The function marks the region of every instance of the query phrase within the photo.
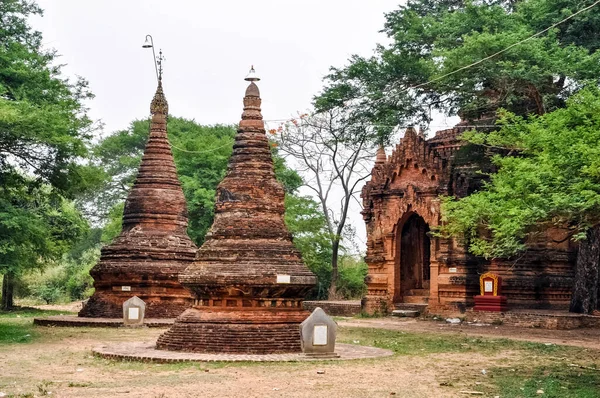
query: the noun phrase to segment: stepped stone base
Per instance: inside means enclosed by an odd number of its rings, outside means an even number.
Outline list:
[[[474,297],[475,301],[475,306],[473,310],[476,311],[504,312],[508,310],[507,304],[507,300],[505,296],[496,296],[482,295],[478,295]]]
[[[38,326],[55,327],[100,327],[109,328],[124,327],[123,318],[88,318],[69,315],[55,315],[57,316],[39,317],[34,319],[33,323]],[[168,319],[163,318],[159,319],[145,318],[143,326],[153,328],[167,328],[174,324],[174,318]]]
[[[232,308],[209,309],[210,308],[192,308],[185,311],[175,322],[172,328],[158,338],[156,348],[160,350],[182,351],[199,353],[248,354],[301,353],[300,333],[299,324],[310,314],[298,309],[290,309],[246,308],[242,309]]]
[[[393,356],[393,351],[380,348],[350,344],[336,344],[337,355],[328,357],[310,356],[300,353],[291,353],[256,355],[248,354],[213,354],[156,350],[152,342],[131,342],[127,343],[119,343],[106,346],[97,347],[93,349],[94,355],[104,358],[116,360],[149,362],[158,363],[199,362],[292,362],[332,360],[347,360],[379,358]]]
[[[420,313],[418,312],[420,311],[410,310],[393,310],[392,312],[392,316],[401,317],[418,317]]]
[[[145,317],[150,318],[174,318],[182,313],[193,304],[193,300],[190,296],[181,298],[149,297],[143,294],[127,292],[122,292],[125,294],[118,294],[104,295],[100,293],[91,297],[87,303],[77,315],[84,318],[123,318],[123,303],[134,295],[136,295],[146,303]]]

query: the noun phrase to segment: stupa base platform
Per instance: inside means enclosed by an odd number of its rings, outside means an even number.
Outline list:
[[[33,323],[38,326],[55,327],[98,327],[111,328],[124,327],[123,318],[95,318],[64,315],[55,315],[57,316],[40,317],[34,318]],[[154,328],[167,328],[173,325],[175,321],[175,318],[145,318],[143,326]]]
[[[190,362],[286,362],[312,361],[368,359],[388,357],[394,355],[393,351],[380,348],[350,344],[336,344],[336,351],[337,357],[315,357],[300,353],[262,354],[263,355],[241,354],[192,353],[186,352],[157,350],[153,342],[131,342],[97,347],[93,349],[94,355],[102,358],[129,361],[135,361],[159,363]]]
[[[117,318],[122,319],[123,313],[123,303],[131,297],[136,296],[143,300],[146,304],[145,313],[145,318],[170,319],[174,319],[181,314],[193,304],[193,300],[191,297],[185,298],[180,297],[167,299],[158,297],[149,297],[138,292],[126,293],[128,294],[116,294],[113,296],[103,296],[95,295],[91,297],[81,310],[78,315],[84,318]]]
[[[201,353],[240,354],[262,354],[301,353],[300,332],[300,323],[310,314],[298,308],[272,309],[261,307],[241,308],[237,307],[223,308],[198,307],[186,310],[181,316],[177,318],[173,327],[159,337],[156,346],[159,350],[181,351]]]

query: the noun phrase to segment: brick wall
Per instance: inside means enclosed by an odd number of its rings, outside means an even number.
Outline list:
[[[333,316],[354,316],[360,314],[361,310],[361,302],[357,300],[352,301],[303,301],[303,308],[311,312],[318,307],[322,308],[328,315]]]

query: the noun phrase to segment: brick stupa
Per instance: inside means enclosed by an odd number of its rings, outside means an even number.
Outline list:
[[[261,114],[259,90],[252,70],[247,80],[251,81],[244,98],[244,109],[225,178],[217,188],[214,222],[196,256],[196,261],[178,277],[182,284],[194,292],[196,299],[194,305],[177,318],[173,327],[158,338],[157,348],[207,353],[234,353],[263,354],[301,351],[299,325],[310,313],[302,309],[302,301],[306,294],[316,283],[316,278],[303,263],[300,253],[293,245],[291,236],[284,223],[284,189],[275,177],[272,157]]]
[[[160,80],[150,108],[152,116],[149,136],[135,182],[126,200],[123,216],[122,232],[112,243],[102,249],[100,261],[89,271],[94,280],[95,293],[80,312],[79,317],[98,317],[121,318],[123,313],[122,303],[134,295],[146,302],[146,318],[175,318],[193,303],[193,296],[178,282],[178,275],[194,261],[197,248],[186,233],[188,221],[185,198],[177,175],[174,161],[167,135],[167,122],[168,106]]]

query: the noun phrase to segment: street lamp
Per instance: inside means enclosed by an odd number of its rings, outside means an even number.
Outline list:
[[[159,51],[159,56],[157,59],[154,48],[153,40],[152,36],[148,34],[147,36],[146,34],[145,40],[142,46],[142,48],[152,48],[154,62],[157,79],[159,81],[161,80],[162,74],[162,61],[163,59],[162,54],[162,50]],[[159,65],[160,67],[160,74],[159,71]]]

